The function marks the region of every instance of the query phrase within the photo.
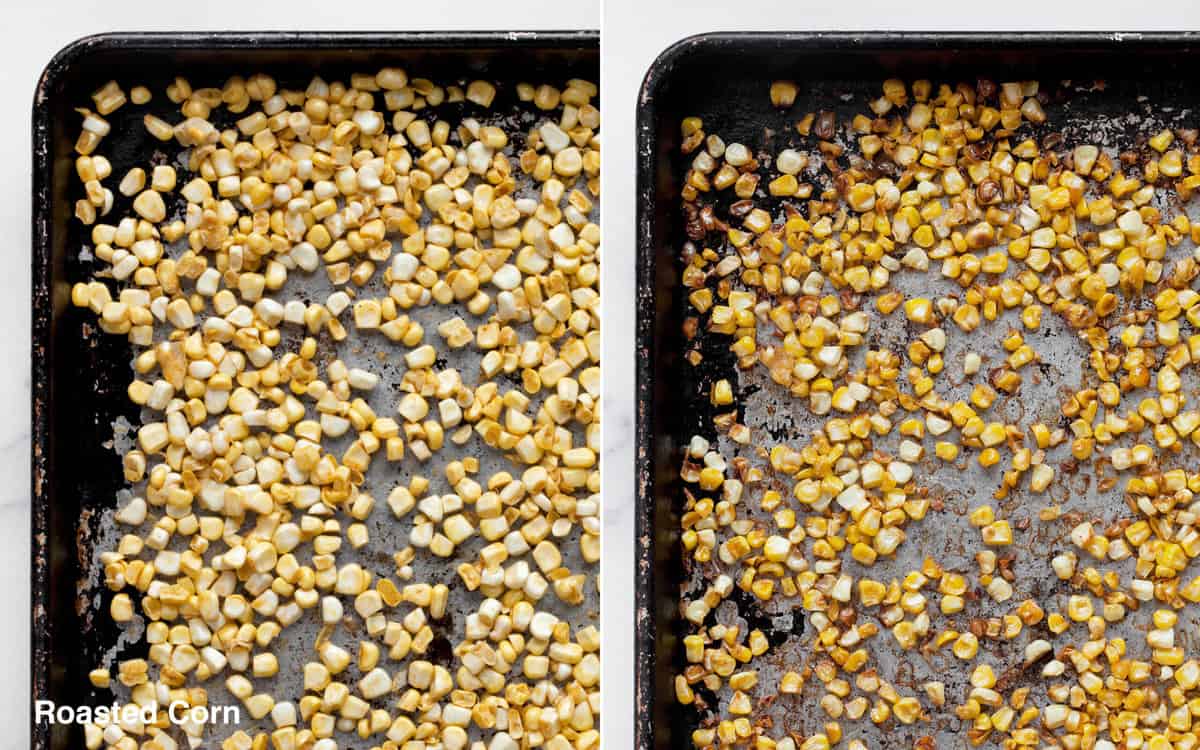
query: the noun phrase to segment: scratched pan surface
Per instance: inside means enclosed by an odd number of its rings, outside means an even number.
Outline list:
[[[1039,140],[1062,138],[1063,148],[1092,142],[1112,154],[1141,147],[1146,137],[1165,127],[1195,127],[1200,120],[1200,95],[1195,74],[1200,38],[1194,34],[849,34],[767,33],[709,35],[687,39],[664,52],[651,68],[640,92],[638,124],[638,444],[637,743],[641,750],[691,747],[691,731],[718,716],[726,719],[729,693],[697,692],[707,708],[677,706],[671,681],[682,665],[681,637],[689,632],[679,613],[680,600],[700,597],[720,569],[685,563],[678,543],[683,493],[679,472],[683,450],[692,434],[704,435],[728,460],[736,456],[765,467],[761,451],[779,443],[801,448],[821,423],[766,376],[764,368],[737,370],[727,337],[701,332],[689,343],[681,330],[688,311],[679,276],[686,237],[678,190],[691,159],[679,153],[679,122],[689,115],[703,118],[705,132],[748,145],[760,160],[790,146],[815,153],[814,141],[799,138],[791,125],[804,113],[833,109],[841,127],[878,95],[886,77],[946,83],[1037,79],[1050,94],[1047,123],[1028,133]],[[1047,457],[1059,475],[1046,498],[1021,489],[997,504],[1016,529],[1014,598],[1005,605],[983,605],[977,616],[998,615],[1029,596],[1049,610],[1065,611],[1066,589],[1050,572],[1049,556],[1068,547],[1067,534],[1079,520],[1107,520],[1127,512],[1119,490],[1099,491],[1089,464],[1074,471],[1064,445]],[[939,508],[909,528],[895,559],[877,563],[868,575],[884,581],[918,567],[926,554],[977,583],[978,533],[964,519],[967,509],[991,500],[1003,464],[984,471],[969,450],[954,465],[927,458],[914,468]],[[768,656],[754,660],[760,676],[753,721],[767,722],[773,738],[791,730],[805,736],[820,730],[828,718],[816,703],[822,693],[810,684],[800,696],[773,696],[779,677],[811,651],[811,630],[795,600],[779,597],[763,605],[736,589],[709,620],[764,630],[772,646]],[[1067,427],[1059,409],[1065,389],[1081,387],[1086,348],[1056,316],[1047,313],[1039,330],[1025,337],[1043,359],[1027,372],[1019,398],[1001,399],[993,409],[1008,422]],[[872,643],[873,660],[883,677],[928,705],[918,686],[929,679],[944,680],[948,707],[965,698],[967,669],[951,655],[899,654],[885,633]],[[847,739],[859,737],[871,748],[909,748],[923,735],[933,736],[939,747],[964,747],[966,727],[947,711],[937,720],[906,727],[889,721],[884,734],[867,720],[841,721]],[[963,383],[962,360],[968,348],[987,356],[982,373],[995,366],[1000,337],[1021,323],[1013,314],[968,336],[949,325],[945,373],[938,386],[951,401],[966,397],[973,383]],[[740,422],[752,428],[751,445],[739,447],[715,432],[708,397],[712,383],[724,377],[733,382]],[[893,285],[910,295],[962,294],[958,285],[941,278],[936,260],[927,273],[905,272],[893,275]],[[873,316],[867,347],[903,351],[914,334],[899,315]],[[991,663],[1014,685],[1033,683],[1019,672],[1023,644],[1045,634],[1044,625],[1028,629],[1010,647],[992,649]],[[786,114],[770,106],[768,84],[780,78],[798,81],[800,94]],[[753,499],[771,485],[790,498],[790,486],[770,479],[764,488],[747,492],[738,514],[769,522]],[[1040,523],[1036,511],[1050,502],[1062,503],[1063,520]],[[801,176],[818,188],[829,186],[830,173],[813,169]],[[895,455],[895,432],[875,446]],[[703,359],[696,367],[682,357],[692,345]],[[1195,615],[1189,611],[1182,632],[1196,633]],[[755,198],[780,218],[781,203]],[[856,577],[866,571],[852,563],[845,570]],[[1184,387],[1194,398],[1198,384],[1193,380]],[[720,247],[711,234],[704,245]],[[1191,252],[1187,242],[1173,253]]]
[[[481,78],[497,83],[497,100],[485,115],[453,105],[436,108],[438,115],[453,122],[472,115],[522,134],[538,121],[514,95],[517,82],[564,84],[571,76],[599,80],[599,46],[596,32],[444,33],[271,33],[119,34],[86,38],[64,50],[49,64],[38,86],[34,103],[32,427],[33,431],[32,696],[62,705],[111,704],[115,694],[91,688],[86,676],[90,669],[145,654],[145,644],[136,645],[143,623],[118,630],[106,616],[110,597],[95,558],[117,538],[111,512],[127,494],[117,449],[127,443],[141,416],[124,395],[132,376],[132,350],[122,337],[106,336],[95,327],[92,314],[70,307],[70,286],[99,269],[90,256],[90,232],[73,219],[73,205],[80,195],[72,148],[81,120],[72,108],[90,105],[90,93],[108,80],[150,86],[155,98],[148,108],[127,105],[109,118],[115,128],[100,146],[119,176],[129,168],[173,160],[139,125],[147,110],[175,122],[179,116],[163,92],[174,75],[186,76],[194,86],[220,86],[230,75],[263,71],[274,75],[282,87],[303,88],[313,75],[348,82],[349,74],[394,65],[443,85]],[[362,553],[340,554],[383,576],[395,572],[390,553],[406,544],[410,522],[396,522],[383,502],[391,488],[417,472],[433,479],[432,492],[447,492],[442,469],[452,459],[478,455],[483,477],[500,469],[499,459],[473,441],[462,449],[448,446],[425,465],[408,456],[400,465],[374,461],[365,487],[379,503],[368,524],[372,540]],[[351,365],[369,367],[383,378],[368,400],[378,413],[393,413],[404,352],[381,337],[361,338],[351,335],[334,350]],[[272,691],[300,698],[299,666],[310,658],[315,625],[302,622],[285,631],[276,649],[281,669]],[[454,593],[446,619],[436,623],[430,658],[452,669],[450,647],[473,600]],[[598,594],[592,576],[583,606],[567,609],[551,594],[542,603],[577,627],[598,624]],[[40,748],[82,747],[80,728],[32,723],[33,746]],[[284,292],[321,301],[333,290],[321,273],[302,281],[294,273]],[[415,580],[454,582],[456,560],[436,564],[418,559]],[[473,379],[480,360],[468,349],[444,354],[445,364]],[[431,333],[439,321],[460,313],[437,307],[412,315]],[[562,544],[565,564],[581,570],[576,533]],[[236,703],[214,679],[209,686],[211,705]],[[465,559],[474,559],[478,544],[459,548]]]

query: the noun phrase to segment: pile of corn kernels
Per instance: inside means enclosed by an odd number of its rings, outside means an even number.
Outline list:
[[[95,93],[75,149],[84,196],[76,205],[77,220],[90,227],[96,278],[73,287],[71,301],[95,314],[104,333],[126,337],[136,352],[128,395],[144,416],[122,465],[133,494],[115,513],[120,541],[99,555],[114,622],[143,626],[148,656],[94,669],[90,682],[139,707],[155,706],[157,720],[87,725],[86,747],[155,750],[219,743],[226,750],[334,750],[338,745],[409,750],[595,749],[599,743],[599,634],[584,600],[599,584],[599,273],[599,120],[596,85],[582,80],[501,90],[532,126],[492,109],[498,88],[485,80],[444,86],[389,68],[336,83],[317,78],[292,90],[261,74],[202,89],[178,77],[160,94],[111,82]],[[104,138],[121,139],[106,117],[164,94],[179,110],[174,123],[146,113],[143,126],[170,156],[165,163],[124,165],[121,175],[101,152]],[[214,683],[242,704],[244,723],[230,728],[169,721],[168,705],[207,706]],[[379,371],[346,363],[338,354],[368,346],[403,375],[390,389]],[[317,622],[315,639],[285,653],[277,645],[290,626]],[[479,367],[461,371],[445,363],[459,351],[476,353]],[[315,278],[331,290],[321,302],[294,290]],[[434,659],[430,645],[444,633],[451,643],[451,659]],[[366,477],[371,464],[388,466],[386,487]],[[425,308],[441,310],[432,331],[415,319]],[[460,599],[466,612],[448,623],[448,603]],[[392,561],[380,568],[346,559]]]
[[[701,710],[694,746],[785,750],[864,749],[861,721],[882,729],[912,725],[925,749],[949,726],[957,746],[1186,749],[1200,747],[1200,655],[1187,650],[1180,614],[1200,603],[1200,578],[1188,565],[1200,552],[1199,410],[1189,403],[1183,377],[1200,355],[1200,262],[1192,250],[1200,232],[1181,208],[1200,184],[1197,130],[1164,128],[1124,151],[1047,136],[1046,91],[1035,82],[944,84],[888,80],[864,112],[847,121],[826,110],[792,119],[805,147],[758,155],[752,146],[725,142],[695,117],[682,122],[682,151],[690,161],[681,196],[689,241],[682,256],[690,364],[702,364],[701,339],[719,336],[746,379],[762,373],[769,387],[816,420],[816,432],[776,444],[741,422],[735,385],[726,377],[707,384],[718,441],[695,436],[685,452],[682,542],[685,558],[705,571],[708,588],[681,602],[685,669],[674,678],[677,700]],[[942,550],[921,545],[921,521],[943,510],[922,482],[942,463],[986,477],[994,501],[969,508],[971,568],[952,571],[939,560]],[[1056,420],[1008,421],[995,409],[1028,393],[1043,355],[1027,340],[1053,321],[1075,338],[1083,353],[1082,384],[1068,383]],[[765,633],[717,619],[717,611],[737,590],[760,603],[794,608],[806,618],[805,654],[771,682],[760,679],[763,665],[778,666]],[[962,690],[949,690],[950,677],[905,686],[876,656],[888,648],[924,661],[948,652]],[[1072,491],[1051,492],[1076,472],[1093,476],[1098,490],[1123,492],[1125,503],[1106,524],[1072,510]],[[1013,575],[1013,554],[1038,556],[1066,595],[1039,601],[1030,593],[1039,583]],[[765,709],[788,701],[792,711],[816,717],[812,731],[789,732],[773,724]],[[870,343],[890,316],[901,316],[909,339],[897,349]],[[918,545],[919,567],[875,576],[907,545]],[[787,112],[798,97],[796,83],[777,80],[770,89],[772,104]],[[1004,517],[1010,501],[1036,507],[1031,525]],[[921,297],[921,277],[956,287],[948,294]],[[990,328],[995,350],[973,348]],[[1040,525],[1057,544],[1032,543]],[[902,291],[896,282],[907,275],[919,279]]]

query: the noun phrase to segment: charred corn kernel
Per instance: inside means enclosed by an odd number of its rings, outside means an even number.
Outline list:
[[[798,87],[794,82],[786,80],[777,80],[770,83],[770,97],[772,105],[779,108],[789,108],[794,104],[798,91]]]

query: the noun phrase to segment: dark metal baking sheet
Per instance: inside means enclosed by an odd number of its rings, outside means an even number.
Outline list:
[[[115,422],[138,423],[138,413],[126,396],[132,349],[121,337],[106,336],[95,326],[92,314],[70,306],[70,285],[89,276],[94,267],[79,251],[90,243],[90,231],[73,218],[74,200],[79,197],[73,148],[80,121],[73,108],[89,102],[89,94],[108,80],[151,86],[155,97],[149,108],[128,106],[111,115],[115,132],[101,146],[119,174],[134,164],[151,161],[158,146],[140,127],[121,128],[122,119],[140,118],[146,110],[165,116],[173,107],[161,92],[175,75],[187,76],[194,84],[218,85],[231,75],[267,71],[284,85],[303,87],[315,73],[333,81],[355,72],[395,65],[443,84],[477,77],[495,81],[501,89],[497,101],[516,101],[511,89],[517,81],[564,82],[571,76],[599,80],[599,35],[591,30],[566,32],[264,33],[108,34],[84,38],[62,50],[47,66],[37,86],[33,106],[32,391],[32,697],[66,705],[100,705],[112,700],[108,692],[92,690],[85,675],[116,647],[120,631],[106,618],[107,599],[100,600],[86,580],[94,573],[94,545],[105,511],[111,511],[124,484],[119,455],[112,448]],[[81,727],[39,724],[31,716],[33,748],[83,747]]]
[[[757,439],[801,445],[805,439],[807,409],[772,391],[770,379],[737,369],[726,338],[700,336],[704,362],[697,368],[683,360],[686,299],[679,286],[679,252],[686,239],[678,189],[692,157],[679,154],[680,121],[689,115],[703,118],[705,131],[773,155],[795,135],[790,126],[802,113],[834,108],[840,114],[861,112],[886,78],[931,79],[935,84],[977,80],[1037,80],[1071,90],[1088,88],[1087,94],[1051,104],[1047,131],[1066,128],[1065,138],[1093,137],[1109,148],[1127,148],[1150,128],[1195,122],[1200,109],[1196,67],[1200,36],[1195,33],[868,33],[719,33],[687,38],[667,50],[651,66],[639,95],[638,129],[637,450],[636,736],[639,749],[692,748],[691,733],[706,714],[676,704],[672,681],[682,664],[680,600],[683,591],[695,596],[700,574],[684,565],[679,544],[679,515],[684,500],[679,472],[683,450],[693,433],[717,440],[707,395],[712,381],[727,377],[739,394],[740,421],[751,426]],[[1067,345],[1072,335],[1043,324],[1050,356],[1039,387],[1013,400],[1012,408],[1046,411],[1057,420],[1056,386],[1078,382],[1079,359]],[[802,612],[759,607],[750,597],[734,597],[732,615],[765,630],[774,645],[800,638],[804,625]],[[848,737],[861,736],[870,747],[911,747],[918,733],[947,737],[950,747],[967,742],[957,721],[932,726],[899,728],[874,742],[844,722]],[[777,738],[787,724],[812,727],[827,718],[815,704],[790,700],[772,706]],[[952,522],[937,528],[915,525],[906,544],[918,558],[923,549],[939,554],[954,545]],[[770,106],[767,87],[775,79],[794,79],[801,89],[796,105],[784,114]],[[1098,510],[1115,501],[1077,479],[1072,489]],[[944,479],[943,489],[965,508],[970,477]],[[1052,578],[1033,585],[1050,596],[1056,593]],[[779,676],[774,671],[757,695],[766,695]]]

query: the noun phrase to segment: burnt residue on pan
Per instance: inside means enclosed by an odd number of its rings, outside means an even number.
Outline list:
[[[682,118],[701,117],[706,132],[749,145],[756,157],[803,144],[792,126],[802,113],[828,111],[839,124],[863,110],[885,78],[931,79],[935,84],[977,80],[1042,80],[1048,123],[1033,134],[1045,149],[1068,150],[1078,143],[1095,143],[1114,153],[1144,152],[1147,136],[1164,127],[1193,127],[1200,107],[1193,71],[1198,39],[1195,34],[1079,34],[768,33],[707,35],[684,40],[664,53],[650,69],[638,100],[638,442],[637,741],[639,749],[692,748],[691,731],[713,723],[719,695],[698,690],[696,706],[679,707],[671,682],[683,667],[681,601],[701,595],[720,566],[694,563],[681,552],[679,519],[686,495],[679,474],[687,441],[696,434],[715,442],[723,455],[764,466],[763,449],[776,444],[803,445],[820,423],[759,370],[738,370],[727,336],[709,334],[688,303],[679,276],[689,256],[721,227],[704,225],[703,205],[680,207],[680,187],[692,157],[680,154]],[[1072,511],[1053,523],[1038,523],[1037,504],[1015,492],[998,504],[1023,538],[999,561],[1005,575],[1024,581],[1027,593],[1041,602],[1063,603],[1067,588],[1035,564],[1046,552],[1067,549],[1066,533],[1082,519],[1110,523],[1124,504],[1110,476],[1084,471],[1066,456],[1055,459],[1060,478],[1050,495]],[[964,543],[965,511],[991,499],[996,477],[984,475],[972,458],[960,458],[950,466],[929,458],[916,467],[932,501],[929,518],[909,530],[904,563],[892,570],[917,568],[924,550],[969,571],[974,547]],[[1041,329],[1027,338],[1044,360],[1029,371],[1021,395],[995,405],[1005,421],[1069,427],[1061,412],[1060,384],[1079,388],[1085,376],[1080,361],[1087,351],[1070,328],[1047,317]],[[760,683],[774,687],[781,672],[801,665],[812,638],[797,600],[763,602],[737,591],[709,619],[761,630],[773,644],[768,663],[760,667]],[[845,723],[847,737],[860,737],[871,747],[957,746],[969,726],[953,718],[906,727],[888,724],[886,737],[868,722]],[[806,690],[802,696],[778,696],[760,687],[752,723],[806,736],[829,719],[816,704],[821,691]],[[965,679],[947,679],[943,655],[920,652],[883,658],[879,671],[911,693],[934,674],[945,680],[948,704],[964,693]],[[739,447],[716,432],[709,395],[711,384],[724,378],[734,385],[736,420],[752,428],[752,444]],[[915,333],[900,319],[873,324],[869,346],[903,351]],[[1033,684],[1039,670],[1021,667],[1020,654],[1000,651],[997,673],[1006,688]],[[773,79],[797,80],[800,90],[795,106],[783,114],[771,106],[767,90]],[[996,351],[979,331],[947,351],[947,362],[960,362],[965,344],[980,352]],[[783,208],[760,189],[754,200],[778,219]],[[832,172],[808,174],[819,188],[833,186]],[[928,297],[953,291],[937,285],[915,288]],[[963,382],[951,382],[955,393],[965,393]],[[987,593],[974,589],[968,597],[987,599]],[[726,202],[714,214],[729,215]],[[905,283],[928,284],[927,277]]]

